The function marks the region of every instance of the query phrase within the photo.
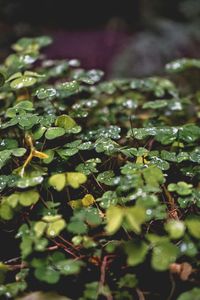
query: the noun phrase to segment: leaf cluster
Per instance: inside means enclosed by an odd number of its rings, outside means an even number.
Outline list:
[[[200,91],[186,94],[168,78],[155,77],[143,79],[138,79],[103,81],[103,72],[99,70],[83,70],[78,60],[48,60],[39,50],[51,42],[49,36],[35,38],[23,38],[16,42],[12,47],[16,53],[10,55],[0,66],[0,215],[1,233],[6,232],[17,244],[10,252],[10,259],[3,258],[0,267],[0,295],[3,299],[21,297],[26,293],[32,291],[34,282],[40,287],[42,293],[34,293],[38,299],[47,299],[42,290],[51,289],[72,299],[137,299],[143,290],[147,292],[147,299],[167,299],[168,291],[162,291],[156,286],[149,289],[148,281],[157,274],[165,274],[168,281],[181,282],[181,288],[173,291],[179,300],[188,299],[199,299],[200,293],[198,286],[200,238],[200,145]],[[187,68],[199,68],[199,60],[184,60],[169,63],[166,70],[180,73]],[[184,280],[190,283],[191,291],[185,291]],[[5,250],[10,247],[6,239],[1,247]],[[149,274],[147,279],[141,278],[141,272]],[[81,288],[77,290],[77,281]]]

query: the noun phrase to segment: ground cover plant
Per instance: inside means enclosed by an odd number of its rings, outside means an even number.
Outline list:
[[[178,75],[174,76],[176,84],[168,78],[154,78],[104,81],[102,70],[83,70],[78,60],[48,60],[39,49],[52,43],[49,37],[44,36],[36,38],[22,38],[12,46],[14,53],[9,55],[0,68],[0,189],[1,193],[0,208],[0,236],[1,240],[0,261],[0,299],[82,299],[86,300],[101,299],[148,299],[176,299],[181,300],[200,299],[199,255],[200,241],[200,190],[199,186],[200,170],[200,129],[199,125],[200,111],[200,94],[198,89],[190,88],[192,70],[196,68],[195,75],[200,65],[200,61],[183,59],[168,64],[166,69],[169,74],[190,73],[181,80],[177,80]]]

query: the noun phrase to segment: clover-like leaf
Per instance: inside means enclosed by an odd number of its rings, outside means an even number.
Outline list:
[[[191,235],[197,239],[200,239],[200,218],[196,216],[192,217],[191,217],[187,219],[186,220],[186,225]]]
[[[65,134],[65,130],[63,128],[59,127],[51,127],[49,128],[48,128],[45,134],[46,139],[51,140],[55,139],[64,135]]]
[[[165,228],[167,232],[168,232],[171,239],[177,239],[181,238],[184,234],[185,230],[185,226],[184,222],[177,220],[170,220],[165,224]]]
[[[171,73],[176,73],[181,72],[188,69],[195,68],[200,68],[200,60],[197,59],[181,58],[167,64],[166,66],[166,70]]]
[[[192,184],[189,184],[185,182],[180,181],[180,182],[176,183],[178,184],[172,183],[168,185],[168,190],[173,192],[174,191],[178,193],[179,195],[184,196],[190,195],[192,192]]]
[[[192,289],[181,294],[177,299],[178,300],[188,300],[192,299],[195,300],[199,300],[200,290],[200,288],[196,287]]]
[[[125,217],[127,222],[128,228],[129,229],[133,230],[136,233],[140,233],[141,231],[141,225],[145,222],[146,218],[146,213],[144,208],[139,206],[133,206],[135,207],[127,208],[125,211]]]
[[[19,89],[29,87],[34,85],[37,81],[37,79],[35,77],[25,76],[26,75],[22,76],[21,77],[14,80],[10,83],[11,88],[15,89]]]
[[[82,174],[84,173],[76,172],[67,172],[66,175],[67,184],[76,189],[77,188],[79,188],[81,184],[85,183],[87,179],[86,175]]]
[[[117,206],[111,206],[107,209],[106,216],[107,221],[107,225],[106,229],[109,234],[113,234],[121,227],[124,216],[124,211],[121,207]]]
[[[128,265],[131,266],[135,266],[143,262],[144,261],[149,249],[147,244],[145,242],[135,241],[132,241],[125,243],[124,248],[125,246],[125,251],[128,257],[127,260]]]
[[[33,190],[28,190],[30,191],[27,191],[20,193],[19,202],[22,206],[29,206],[36,203],[39,199],[39,193],[37,191]]]
[[[36,95],[38,99],[44,99],[54,97],[56,94],[56,89],[52,88],[41,88],[36,91]]]
[[[61,220],[58,220],[49,224],[47,228],[47,235],[50,237],[55,237],[60,234],[61,231],[65,228],[66,224],[64,220],[63,219],[59,219]]]
[[[94,199],[93,195],[89,194],[86,194],[81,200],[82,203],[84,207],[87,207],[93,205],[95,203],[95,199]]]
[[[153,268],[158,271],[164,271],[168,269],[170,264],[175,262],[176,259],[178,255],[178,248],[174,245],[172,243],[165,241],[167,242],[158,243],[153,249],[152,258],[151,263]]]
[[[59,116],[56,120],[55,125],[59,127],[64,128],[66,131],[71,129],[77,125],[76,123],[70,116],[66,115],[63,115]]]
[[[49,179],[49,184],[58,191],[61,191],[66,185],[66,175],[63,173],[59,173],[61,174],[56,174],[52,175]]]

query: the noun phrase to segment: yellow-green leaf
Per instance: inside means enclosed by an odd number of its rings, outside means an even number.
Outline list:
[[[106,216],[107,220],[107,224],[106,229],[109,234],[114,234],[120,227],[122,223],[124,215],[124,209],[118,206],[111,206],[107,209]]]
[[[65,228],[66,224],[64,220],[62,219],[59,220],[49,224],[47,230],[47,235],[50,237],[54,237],[60,234],[61,231]]]
[[[76,189],[77,188],[79,188],[81,184],[85,183],[87,179],[86,175],[82,174],[84,173],[76,172],[67,172],[66,176],[67,180],[67,184]]]
[[[94,199],[93,195],[89,194],[87,194],[83,197],[85,198],[82,198],[81,203],[82,201],[83,206],[87,207],[90,206],[95,203],[95,199]]]
[[[34,226],[34,230],[36,234],[36,237],[40,238],[44,233],[47,226],[47,223],[40,221],[38,223],[37,221],[35,225]]]
[[[125,214],[126,219],[128,224],[128,227],[136,233],[140,233],[141,231],[141,226],[145,221],[146,217],[145,210],[143,207],[137,206],[133,206],[135,207],[128,208],[126,209]]]
[[[30,190],[22,193],[20,193],[19,198],[19,203],[23,206],[29,206],[34,204],[38,201],[40,196],[38,192],[34,190]]]
[[[51,176],[49,179],[49,185],[51,186],[58,191],[60,191],[65,187],[66,183],[66,177],[65,173],[59,173],[61,174],[56,174]]]

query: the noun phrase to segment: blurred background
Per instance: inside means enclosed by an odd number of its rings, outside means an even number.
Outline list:
[[[10,52],[10,44],[23,36],[36,36],[46,34],[51,35],[55,43],[46,50],[46,54],[51,58],[61,59],[66,58],[77,58],[81,60],[84,68],[99,68],[105,71],[109,78],[150,76],[163,73],[165,64],[174,59],[182,57],[200,57],[200,0],[126,0],[120,1],[112,0],[102,1],[86,0],[82,1],[78,0],[71,1],[67,0],[0,0],[0,59],[5,58]]]

